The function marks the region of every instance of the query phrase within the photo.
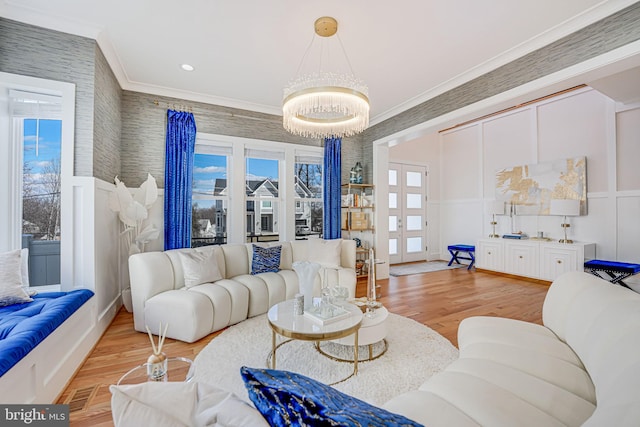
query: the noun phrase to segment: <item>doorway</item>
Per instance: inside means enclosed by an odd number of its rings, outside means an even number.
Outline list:
[[[390,264],[423,261],[427,259],[427,232],[426,209],[427,168],[423,166],[395,163],[389,163],[389,180],[388,184],[389,192],[389,256]]]

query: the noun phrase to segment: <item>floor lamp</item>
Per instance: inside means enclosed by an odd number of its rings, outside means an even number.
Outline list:
[[[564,216],[564,221],[561,225],[564,230],[564,239],[559,240],[560,243],[573,243],[573,241],[568,239],[567,232],[567,228],[571,227],[567,220],[567,216],[580,216],[580,201],[575,199],[552,199],[550,202],[550,214],[553,215]]]
[[[490,223],[492,226],[492,233],[488,236],[491,238],[497,238],[501,237],[496,233],[496,227],[497,223],[496,219],[496,215],[504,215],[505,211],[505,203],[501,201],[493,201],[489,206],[489,212],[492,216],[492,220]]]

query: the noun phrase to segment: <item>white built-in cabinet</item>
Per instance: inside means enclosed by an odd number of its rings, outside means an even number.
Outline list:
[[[595,243],[576,242],[569,244],[548,241],[490,238],[488,239],[480,239],[476,244],[476,267],[480,269],[489,270],[538,279],[552,281],[563,273],[570,271],[582,271],[585,260],[595,259]]]

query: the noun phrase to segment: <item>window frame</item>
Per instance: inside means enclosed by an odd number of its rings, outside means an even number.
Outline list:
[[[62,123],[60,171],[60,231],[61,235],[60,246],[60,285],[38,286],[37,290],[70,290],[76,287],[74,269],[74,221],[73,198],[75,111],[75,84],[0,72],[0,85],[4,91],[14,90],[61,97],[62,111],[61,117]],[[22,187],[16,180],[22,181],[22,151],[12,144],[8,144],[0,150],[0,158],[7,159],[1,162],[7,166],[0,175],[0,180],[4,180],[6,186],[0,186],[0,213],[10,219],[6,224],[0,224],[0,252],[22,248],[22,212],[21,207]],[[7,109],[5,115],[3,103],[0,118],[0,133],[11,137],[15,129]]]
[[[246,221],[246,202],[260,200],[255,198],[247,199],[245,191],[237,192],[236,188],[245,189],[246,167],[245,153],[249,150],[280,153],[279,168],[279,209],[279,241],[295,240],[295,204],[294,171],[296,151],[302,149],[322,159],[324,149],[320,146],[315,146],[247,138],[216,134],[198,133],[196,139],[196,144],[223,145],[232,149],[227,180],[229,191],[227,238],[227,243],[245,243],[247,226]]]

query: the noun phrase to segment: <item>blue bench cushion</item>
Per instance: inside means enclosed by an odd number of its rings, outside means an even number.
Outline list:
[[[585,262],[584,267],[590,269],[604,270],[620,272],[624,273],[628,273],[632,275],[636,274],[640,272],[640,264],[627,263],[611,261],[601,260],[592,260]]]
[[[475,252],[475,246],[471,245],[466,245],[458,244],[456,245],[450,245],[448,246],[448,250],[467,252]]]
[[[32,302],[7,306],[0,308],[0,376],[2,376],[49,335],[87,301],[95,294],[91,291],[86,289],[79,289],[68,292],[49,292],[35,295]]]

